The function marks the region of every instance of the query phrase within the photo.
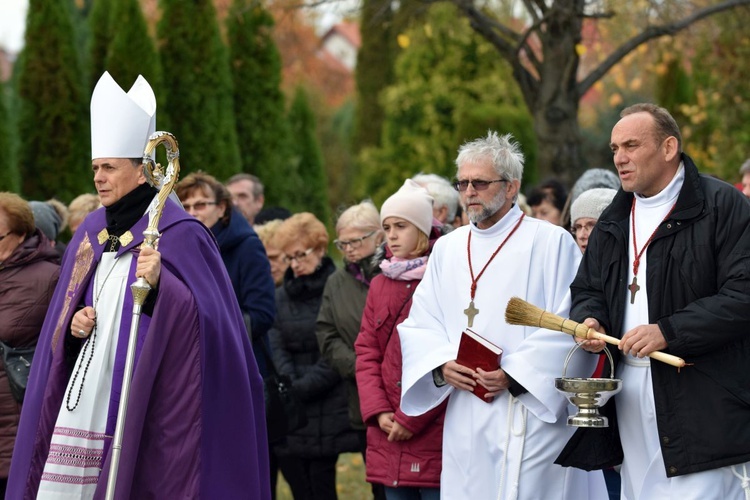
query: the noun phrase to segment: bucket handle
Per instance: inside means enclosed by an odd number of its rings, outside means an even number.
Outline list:
[[[581,347],[584,342],[576,342],[574,346],[570,349],[565,359],[564,364],[562,378],[566,378],[566,373],[569,362],[574,352]],[[611,371],[610,378],[614,380],[614,364],[612,356],[609,350],[605,344],[604,351],[608,358],[609,359]]]

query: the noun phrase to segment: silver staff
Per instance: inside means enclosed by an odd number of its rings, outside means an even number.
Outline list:
[[[177,181],[179,173],[179,153],[178,144],[175,138],[171,133],[160,131],[151,135],[145,149],[143,157],[144,171],[150,183],[159,189],[155,202],[149,208],[149,225],[143,233],[145,245],[153,249],[159,236],[158,226],[166,200],[172,191],[174,185]],[[138,331],[142,307],[150,291],[151,287],[144,277],[139,277],[131,286],[134,301],[132,322],[130,330],[120,398],[115,431],[111,451],[111,460],[105,499],[114,500],[115,490],[122,448],[123,437],[134,364]],[[160,165],[154,162],[151,156],[156,147],[163,142],[167,153],[168,165],[166,173],[162,173]]]

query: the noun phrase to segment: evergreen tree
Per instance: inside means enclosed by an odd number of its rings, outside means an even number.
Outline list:
[[[174,133],[180,143],[181,165],[185,173],[196,170],[203,170],[222,180],[242,170],[234,118],[232,85],[227,50],[222,41],[212,0],[161,0],[162,14],[158,28],[160,53],[163,73],[164,88],[168,90],[165,100],[164,112],[160,116],[160,128]]]
[[[281,57],[272,36],[274,18],[258,1],[234,0],[227,21],[227,27],[230,50],[230,64],[234,87],[234,102],[237,132],[244,171],[258,176],[264,182],[266,203],[270,205],[277,205],[288,194],[285,188],[289,172],[285,171],[290,162],[285,156],[288,131],[285,116],[284,96],[281,90]]]
[[[94,87],[105,70],[106,64],[107,54],[113,36],[111,25],[113,0],[96,0],[91,7],[88,15],[90,36],[89,41],[89,90],[93,91]],[[116,81],[121,81],[115,78]]]
[[[157,98],[157,128],[160,124],[158,109],[165,101],[160,63],[153,40],[149,35],[146,22],[138,0],[118,0],[111,5],[109,28],[110,41],[106,51],[105,65],[96,78],[100,77],[104,70],[108,71],[116,81],[127,91],[140,74],[149,82]]]
[[[384,111],[378,100],[380,92],[393,82],[393,66],[397,47],[395,40],[393,25],[393,12],[390,5],[384,5],[383,0],[364,0],[362,4],[360,25],[361,45],[358,55],[355,73],[357,96],[354,141],[354,150],[358,153],[363,147],[380,145],[380,137],[384,116]]]
[[[313,109],[318,119],[318,132],[328,180],[328,190],[330,207],[337,213],[341,207],[347,207],[361,201],[352,190],[355,180],[352,174],[352,166],[356,160],[351,148],[352,142],[354,115],[354,104],[353,99],[348,99],[329,116],[314,107]]]
[[[448,4],[432,4],[424,20],[403,34],[405,47],[395,62],[395,83],[384,90],[381,97],[385,112],[381,147],[364,148],[359,158],[363,169],[358,190],[361,196],[371,196],[377,204],[397,190],[405,179],[420,171],[436,173],[450,179],[454,176],[456,151],[462,143],[486,134],[488,127],[503,133],[512,133],[519,142],[526,156],[526,180],[533,178],[536,144],[533,138],[533,125],[507,64],[499,59],[488,44],[474,36],[468,21],[460,17],[455,6]]]
[[[295,198],[289,200],[288,206],[293,208],[293,211],[308,211],[313,213],[325,224],[330,225],[330,211],[328,203],[327,185],[322,155],[316,134],[316,122],[305,92],[302,88],[297,87],[288,118],[291,130],[292,141],[291,145],[292,159],[298,173],[299,185]]]
[[[25,35],[25,47],[19,71],[18,90],[20,105],[18,128],[19,132],[19,148],[18,163],[22,178],[22,192],[28,198],[44,199],[55,197],[66,202],[91,186],[88,98],[85,94],[77,55],[70,7],[67,1],[30,0]]]
[[[12,160],[12,155],[7,152],[12,151],[11,131],[12,127],[8,110],[6,92],[5,86],[0,81],[0,151],[4,151],[7,153],[0,157],[0,191],[20,192],[20,176],[16,165]]]

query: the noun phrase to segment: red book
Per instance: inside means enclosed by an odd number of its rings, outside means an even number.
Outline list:
[[[475,332],[467,328],[462,334],[457,357],[456,362],[475,371],[478,367],[486,371],[493,371],[500,367],[501,358],[503,351],[500,347],[491,342]],[[474,388],[473,393],[482,400],[489,403],[492,399],[487,399],[483,396],[489,391],[478,382]]]

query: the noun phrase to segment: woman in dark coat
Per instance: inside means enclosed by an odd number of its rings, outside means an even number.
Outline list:
[[[284,277],[283,285],[276,289],[277,311],[276,323],[269,333],[277,370],[290,378],[307,411],[308,425],[288,435],[286,442],[275,446],[279,467],[290,486],[295,500],[336,499],[336,464],[339,453],[357,451],[357,436],[349,424],[346,392],[340,375],[321,357],[315,332],[317,319],[326,282],[336,268],[326,253],[328,235],[325,226],[311,213],[299,213],[284,221],[274,237],[274,242],[282,251],[290,265]]]
[[[4,192],[0,194],[0,316],[3,321],[3,327],[0,331],[0,340],[11,347],[30,347],[36,344],[50,301],[59,277],[59,255],[41,231],[35,228],[33,214],[28,203],[15,194]],[[15,437],[22,404],[15,400],[11,392],[4,365],[0,356],[0,498],[4,497]]]
[[[219,245],[220,253],[230,279],[252,341],[253,349],[260,373],[265,377],[267,373],[261,342],[267,341],[267,333],[273,322],[275,314],[274,285],[268,261],[263,245],[253,229],[241,214],[232,205],[230,195],[226,188],[212,176],[201,172],[195,172],[188,175],[177,184],[175,191],[187,212],[195,217],[211,230]]]
[[[384,238],[377,209],[369,200],[348,208],[342,213],[336,224],[337,239],[333,242],[344,256],[344,267],[336,271],[327,281],[323,295],[322,304],[318,317],[316,332],[322,355],[344,380],[347,387],[349,406],[349,416],[352,427],[359,432],[361,450],[364,456],[366,445],[365,430],[360,411],[355,372],[355,356],[354,344],[359,333],[363,310],[372,278],[380,271],[374,255]]]

